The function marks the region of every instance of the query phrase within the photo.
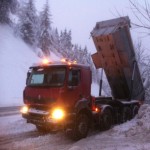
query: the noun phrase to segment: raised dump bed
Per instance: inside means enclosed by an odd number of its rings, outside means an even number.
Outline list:
[[[135,54],[129,28],[130,28],[130,21],[128,17],[122,17],[120,18],[115,19],[99,22],[97,22],[95,27],[91,33],[95,46],[97,50],[97,53],[93,54],[92,57],[94,63],[97,69],[99,68],[103,68],[104,69],[109,83],[111,88],[113,97],[116,99],[125,99],[129,100],[133,99],[140,100],[144,100],[144,89],[141,77],[139,70],[138,65],[136,62]]]

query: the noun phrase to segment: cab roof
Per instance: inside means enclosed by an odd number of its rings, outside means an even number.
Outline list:
[[[83,64],[76,63],[70,62],[66,62],[57,61],[53,62],[47,62],[46,64],[42,63],[37,63],[33,64],[30,68],[36,68],[41,67],[39,68],[44,67],[57,66],[72,67],[88,68],[90,68],[90,66]]]

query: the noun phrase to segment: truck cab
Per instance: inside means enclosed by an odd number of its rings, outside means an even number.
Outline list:
[[[26,86],[23,93],[24,102],[25,106],[22,109],[22,113],[23,117],[27,119],[27,122],[35,124],[38,129],[45,129],[57,130],[60,126],[63,127],[72,123],[74,119],[75,114],[77,114],[82,108],[88,109],[89,105],[90,96],[91,90],[91,71],[89,66],[82,65],[75,62],[71,62],[64,60],[58,62],[48,62],[44,64],[43,63],[31,66],[28,71],[27,76]]]

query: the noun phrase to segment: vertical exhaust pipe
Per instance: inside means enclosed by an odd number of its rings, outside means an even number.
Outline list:
[[[99,96],[101,96],[102,92],[102,85],[103,79],[102,81],[103,75],[103,69],[102,67],[101,71],[100,84],[99,92]]]
[[[133,69],[131,82],[131,86],[130,99],[131,101],[133,90],[133,86],[135,73],[136,65],[136,61],[132,62],[134,63]]]

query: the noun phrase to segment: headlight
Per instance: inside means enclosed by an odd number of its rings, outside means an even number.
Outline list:
[[[23,106],[20,111],[22,114],[27,114],[29,110],[29,107],[27,106]]]
[[[64,118],[65,114],[63,110],[58,108],[56,109],[54,109],[52,113],[52,118],[54,119],[58,119],[59,120]]]

